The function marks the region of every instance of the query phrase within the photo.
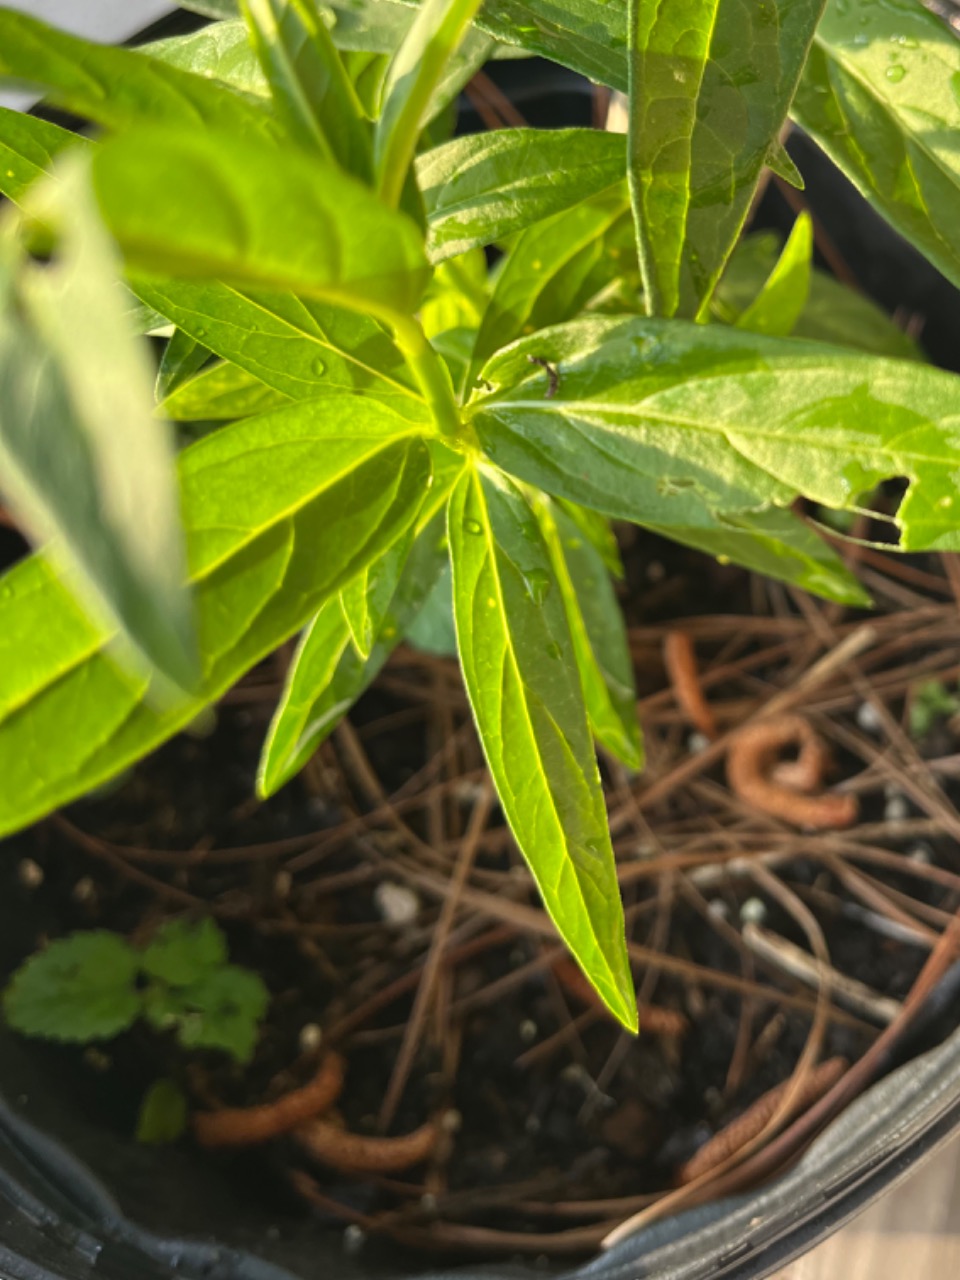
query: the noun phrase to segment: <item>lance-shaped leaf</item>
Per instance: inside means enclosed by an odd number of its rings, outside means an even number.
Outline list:
[[[642,522],[652,531],[713,556],[722,564],[733,563],[769,578],[795,586],[840,604],[862,608],[872,606],[871,597],[829,544],[789,509],[771,508],[757,512],[715,517],[697,527],[672,525],[668,527]]]
[[[579,681],[570,677],[577,665],[562,595],[533,512],[510,479],[485,467],[470,467],[450,498],[448,525],[458,646],[467,690],[484,750],[507,820],[532,871],[547,910],[569,948],[612,1012],[629,1028],[637,1028],[636,998],[625,947],[623,916],[602,791]]]
[[[448,62],[461,43],[482,0],[423,0],[414,22],[391,64],[385,85],[383,107],[375,138],[375,166],[378,190],[388,205],[396,206],[400,200],[432,96]]]
[[[596,740],[631,769],[643,768],[643,752],[637,713],[633,671],[622,614],[605,562],[578,525],[560,505],[541,495],[533,505],[564,602],[590,725]]]
[[[369,658],[402,574],[413,542],[412,528],[405,538],[394,544],[386,554],[370,564],[340,590],[340,605],[355,649],[359,657],[365,660]]]
[[[182,330],[175,330],[166,344],[159,365],[155,386],[155,395],[158,400],[162,400],[173,390],[200,370],[211,358],[211,351]]]
[[[849,351],[727,328],[637,319],[586,319],[544,331],[499,353],[482,371],[481,380],[495,390],[472,406],[473,422],[482,446],[498,465],[537,487],[613,516],[653,525],[707,527],[717,516],[789,506],[800,493],[830,508],[859,510],[858,500],[886,478],[905,477],[910,483],[896,518],[904,549],[960,548],[960,535],[954,513],[956,468],[960,463],[960,407],[955,376],[915,363],[862,356]],[[548,366],[531,365],[531,355]]]
[[[474,375],[491,354],[522,334],[572,318],[593,293],[592,271],[604,253],[604,234],[621,218],[627,207],[627,195],[622,183],[530,227],[518,237],[501,267],[475,341],[472,365]]]
[[[628,23],[630,46],[630,181],[647,309],[650,315],[696,317],[707,300],[738,237],[767,154],[783,126],[823,5],[823,0],[783,0],[775,5],[763,0],[691,0],[630,0]]]
[[[41,267],[29,260],[0,263],[0,488],[29,533],[69,569],[74,586],[93,607],[114,620],[143,657],[177,684],[192,685],[197,674],[193,628],[178,510],[172,438],[165,424],[152,419],[152,379],[147,355],[127,325],[113,247],[98,220],[87,185],[83,157],[70,157],[60,182],[47,182],[30,192],[31,209],[42,199],[70,209],[69,223],[52,261]]]
[[[368,187],[299,150],[283,150],[194,128],[188,132],[142,130],[113,140],[97,150],[92,162],[94,188],[100,208],[131,269],[156,275],[217,280],[243,287],[282,290],[385,316],[414,310],[429,274],[417,225],[400,213],[385,209]]]
[[[418,157],[416,168],[428,221],[428,252],[433,262],[497,241],[580,202],[622,180],[626,171],[626,140],[622,135],[591,129],[542,130],[519,128],[458,137]]]
[[[368,317],[315,300],[283,294],[233,288],[217,282],[160,281],[137,278],[135,287],[143,300],[185,332],[272,389],[292,399],[305,399],[335,391],[356,391],[390,404],[413,419],[425,420],[423,401],[412,385],[402,355],[380,324]]]
[[[883,216],[956,285],[960,285],[960,162],[956,142],[960,123],[960,39],[918,0],[885,0],[881,6],[861,0],[829,0],[792,109],[793,116]]]
[[[55,157],[68,148],[88,145],[85,139],[56,125],[8,108],[0,107],[0,194],[19,204],[27,190],[38,178],[50,172]]]
[[[174,67],[226,83],[236,89],[263,98],[270,97],[270,86],[248,37],[246,25],[242,20],[212,22],[195,32],[162,39],[138,46],[139,51]]]
[[[366,659],[358,654],[346,616],[337,599],[328,601],[305,630],[288,671],[285,685],[265,742],[258,771],[258,792],[263,798],[273,794],[295,776],[375,678],[432,591],[447,558],[442,531],[432,522],[420,533],[405,560],[379,624],[377,635]],[[396,559],[388,552],[392,562],[389,572],[396,570]]]
[[[554,0],[488,0],[478,16],[478,25],[499,39],[514,42],[530,53],[542,56],[577,71],[595,82],[625,91],[627,86],[626,0],[565,0],[561,5]]]
[[[297,630],[357,572],[401,537],[417,517],[431,478],[430,452],[405,420],[373,401],[337,396],[292,406],[208,436],[179,455],[182,505],[203,672],[198,696],[160,711],[147,700],[148,681],[124,670],[113,658],[111,629],[84,617],[50,564],[38,556],[20,563],[0,584],[0,764],[5,782],[0,792],[0,834],[20,827],[113,776],[184,726],[242,674]]]
[[[324,157],[336,160],[346,171],[368,181],[372,176],[372,137],[358,99],[315,0],[242,0],[242,7],[254,47],[270,85],[277,110],[294,137],[309,148],[317,148]]]
[[[217,361],[179,383],[158,405],[158,414],[173,421],[186,422],[235,420],[267,412],[289,402],[290,398],[273,389],[245,370],[227,361]]]
[[[266,102],[163,63],[137,51],[93,43],[57,29],[20,12],[0,8],[0,79],[37,88],[57,105],[110,130],[148,122],[182,126],[190,132],[211,128],[247,137],[278,138],[282,132]]]
[[[908,359],[922,359],[916,343],[906,334],[869,298],[843,285],[815,267],[810,276],[807,300],[791,331],[795,337],[856,348],[870,353]],[[782,247],[775,232],[751,234],[740,241],[729,262],[712,300],[711,309],[717,317],[727,323],[734,323],[751,305],[776,267]]]
[[[760,290],[736,321],[736,326],[754,332],[785,336],[792,332],[806,305],[809,294],[812,269],[813,237],[812,221],[808,213],[802,213],[796,220],[779,258]]]

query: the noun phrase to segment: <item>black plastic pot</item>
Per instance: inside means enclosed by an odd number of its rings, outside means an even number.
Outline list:
[[[0,1036],[0,1082],[8,1100],[0,1103],[0,1273],[7,1280],[298,1280],[394,1280],[415,1274],[412,1267],[345,1255],[340,1237],[303,1228],[288,1236],[275,1230],[268,1210],[237,1206],[225,1184],[185,1151],[147,1151],[91,1125],[42,1080],[24,1046]],[[565,1280],[759,1280],[811,1248],[905,1176],[960,1128],[960,1031],[942,1045],[898,1069],[849,1107],[789,1172],[758,1192],[682,1214],[651,1227],[587,1264],[564,1272]],[[503,1264],[439,1272],[423,1267],[420,1280],[524,1280],[539,1273],[530,1266]],[[34,1121],[66,1138],[69,1148],[51,1140]]]
[[[285,1216],[184,1149],[146,1149],[86,1118],[81,1094],[44,1052],[24,1044],[0,1028],[0,1276],[5,1280],[285,1280],[400,1280],[401,1276],[430,1280],[522,1280],[542,1273],[530,1266],[507,1263],[439,1271],[407,1259],[399,1263],[375,1247],[354,1256],[344,1251],[342,1235]],[[680,1214],[647,1229],[591,1262],[562,1272],[570,1280],[759,1280],[808,1250],[889,1189],[960,1129],[960,1034],[958,1030],[944,1043],[894,1070],[843,1113],[788,1172],[757,1192]],[[807,195],[870,293],[889,306],[905,302],[934,319],[925,341],[937,362],[958,367],[954,336],[960,323],[958,293],[882,223],[803,137],[791,146],[810,182]],[[589,123],[590,101],[585,82],[548,64],[532,61],[498,65],[492,71],[535,124]],[[956,968],[936,993],[937,1016],[959,1005]],[[195,19],[181,14],[147,32],[151,38],[185,29]],[[767,225],[792,216],[773,199],[763,209]],[[882,277],[873,275],[878,259],[887,265]],[[887,296],[891,280],[899,292]]]

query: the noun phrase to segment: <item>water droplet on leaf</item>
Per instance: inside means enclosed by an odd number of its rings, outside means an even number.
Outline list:
[[[887,79],[891,82],[895,84],[899,83],[903,80],[907,73],[906,68],[898,64],[887,67],[885,74]]]
[[[318,358],[312,361],[311,366],[312,373],[317,377],[320,377],[324,375],[326,371],[326,366],[324,361]]]
[[[464,519],[464,527],[465,531],[476,536],[482,534],[482,526],[479,521],[471,518]]]

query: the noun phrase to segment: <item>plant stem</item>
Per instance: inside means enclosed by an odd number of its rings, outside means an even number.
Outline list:
[[[460,415],[446,371],[439,358],[427,339],[418,321],[412,317],[393,315],[390,322],[398,345],[405,357],[431,412],[435,424],[440,434],[451,442],[460,443],[463,433],[463,426]]]

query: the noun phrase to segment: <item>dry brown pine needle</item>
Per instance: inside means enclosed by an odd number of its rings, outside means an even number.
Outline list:
[[[378,1137],[355,1134],[323,1119],[314,1119],[296,1128],[295,1136],[309,1156],[328,1167],[343,1173],[385,1173],[401,1172],[427,1160],[437,1147],[442,1131],[439,1123],[431,1121],[408,1134],[395,1137]]]
[[[273,1102],[244,1108],[226,1108],[215,1112],[195,1113],[192,1118],[193,1131],[198,1142],[206,1147],[246,1146],[259,1144],[289,1132],[327,1110],[339,1097],[344,1082],[344,1063],[340,1055],[331,1052],[326,1055],[313,1079],[305,1086],[290,1092]]]
[[[827,758],[826,747],[807,720],[800,715],[786,714],[745,726],[733,736],[727,751],[727,776],[730,787],[740,799],[754,808],[803,828],[832,829],[848,827],[856,821],[858,814],[858,799],[852,794],[808,794],[820,785]],[[789,765],[776,763],[779,753],[792,745],[798,749],[798,759]]]
[[[717,728],[715,719],[702,690],[694,648],[690,637],[686,632],[671,631],[665,636],[663,652],[665,667],[679,708],[693,725],[710,740],[717,738]]]
[[[743,1113],[722,1129],[679,1169],[677,1176],[678,1183],[684,1184],[694,1181],[721,1165],[760,1134],[779,1108],[792,1084],[790,1079],[764,1094]],[[832,1088],[848,1068],[848,1062],[843,1057],[833,1057],[814,1068],[794,1099],[790,1115],[804,1111]]]
[[[671,1037],[682,1037],[689,1029],[689,1022],[680,1012],[658,1006],[644,1004],[638,1007],[640,1032]],[[600,998],[574,961],[566,957],[560,957],[552,963],[553,972],[563,988],[583,1004],[601,1009],[606,1009]]]

